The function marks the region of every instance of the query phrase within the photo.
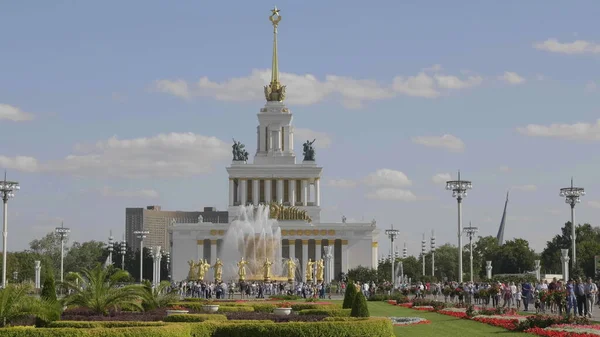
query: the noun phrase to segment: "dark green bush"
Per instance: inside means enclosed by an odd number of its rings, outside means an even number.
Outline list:
[[[358,292],[355,297],[351,312],[351,316],[354,317],[369,317],[370,315],[366,299],[362,292]]]
[[[94,328],[90,329],[72,328],[42,328],[22,327],[6,328],[0,329],[0,337],[191,337],[192,326],[188,324],[171,324],[171,325],[151,327],[137,327],[115,328]],[[194,337],[211,337],[210,333],[209,335],[197,335]]]
[[[57,301],[55,282],[54,278],[53,273],[47,273],[47,275],[43,284],[42,289],[40,294],[40,298],[49,301]]]
[[[350,321],[357,321],[368,320],[371,318],[365,317],[327,317],[322,320],[324,321],[336,322],[343,321],[343,322]],[[347,310],[349,309],[345,309],[343,310]]]
[[[272,313],[276,307],[275,305],[266,303],[256,303],[251,305],[254,308],[254,312],[261,312],[268,313]]]
[[[164,322],[194,322],[215,321],[226,321],[227,319],[226,315],[214,314],[179,314],[175,315],[169,315],[164,318]]]
[[[50,328],[80,328],[84,329],[101,328],[112,328],[135,327],[145,327],[164,326],[167,324],[163,322],[147,322],[125,321],[58,321],[50,323],[47,327]]]
[[[255,311],[253,307],[249,305],[234,305],[232,306],[219,304],[218,312],[250,312]],[[179,302],[174,304],[175,305],[184,307],[188,309],[193,312],[203,312],[203,308],[204,303],[196,302]],[[231,303],[226,303],[229,304]]]
[[[298,312],[299,315],[318,315],[332,317],[350,317],[351,311],[351,309],[306,309]]]
[[[357,292],[357,290],[354,284],[354,282],[349,282],[346,288],[342,307],[344,309],[351,309]]]
[[[339,308],[337,305],[333,304],[323,304],[303,303],[293,303],[292,306],[292,310],[297,312],[302,310],[315,309],[330,309]]]
[[[219,306],[218,312],[221,313],[240,312],[254,312],[254,308],[250,306],[241,306],[237,307],[227,306]]]
[[[269,297],[271,298],[269,299],[273,299],[285,301],[292,301],[300,299],[302,297],[295,295],[273,295]]]

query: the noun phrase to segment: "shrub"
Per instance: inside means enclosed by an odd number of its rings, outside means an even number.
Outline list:
[[[222,313],[237,312],[254,312],[254,308],[250,306],[242,306],[236,307],[224,306],[220,306],[218,310],[218,312]]]
[[[318,309],[331,308],[331,309],[335,308],[339,308],[338,306],[330,303],[326,304],[306,303],[293,303],[291,307],[294,311],[298,311],[310,309]]]
[[[273,295],[269,297],[270,299],[275,300],[292,301],[300,299],[300,296],[294,295]]]
[[[345,292],[342,308],[347,309],[352,308],[353,302],[354,302],[354,298],[357,294],[357,290],[354,284],[354,282],[349,282]]]
[[[217,314],[182,314],[180,315],[172,315],[164,317],[164,322],[194,322],[215,321],[226,321],[228,316]]]
[[[172,324],[165,326],[141,327],[134,327],[112,328],[108,329],[104,328],[82,329],[72,328],[46,328],[42,329],[27,327],[9,328],[0,330],[0,336],[21,337],[33,337],[90,337],[104,336],[119,337],[187,337],[191,336],[192,326],[187,324]],[[198,337],[209,337],[212,335],[195,335]]]
[[[367,301],[383,301],[394,300],[398,303],[397,304],[407,303],[410,301],[407,297],[400,293],[396,293],[392,295],[382,294],[376,294],[368,298]]]
[[[145,312],[129,312],[111,311],[107,316],[103,315],[99,315],[88,309],[84,308],[74,308],[72,309],[68,309],[63,312],[62,319],[70,321],[162,321],[166,314],[165,310],[161,309]]]
[[[351,317],[369,317],[370,315],[366,299],[362,293],[363,292],[358,292],[355,296],[351,312]]]
[[[254,308],[254,312],[268,313],[272,313],[274,310],[276,306],[272,304],[270,304],[264,303],[266,304],[259,303],[258,303],[250,305]]]
[[[250,321],[263,320],[270,320],[278,323],[291,322],[316,322],[321,321],[326,317],[321,315],[299,315],[277,316],[273,314],[263,313],[246,313],[239,312],[235,313],[230,313],[226,314],[227,318],[231,321],[232,320],[240,321],[241,320],[245,321],[252,320]]]
[[[227,305],[223,304],[219,304],[218,312],[250,312],[255,311],[253,307],[249,305],[228,305],[232,303],[227,303]],[[192,312],[197,312],[199,313],[204,312],[203,308],[204,303],[200,302],[178,302],[173,304],[187,309]]]
[[[40,297],[41,299],[49,301],[57,301],[57,297],[56,293],[55,282],[53,274],[53,273],[48,272],[46,277],[41,290]]]
[[[368,320],[371,318],[365,317],[327,317],[322,320],[324,321],[353,321]],[[348,309],[343,309],[346,310]]]
[[[331,317],[350,317],[351,311],[351,309],[306,309],[298,312],[299,315],[319,315]]]
[[[145,327],[160,326],[164,326],[167,324],[163,322],[140,322],[132,321],[128,322],[118,321],[58,321],[48,324],[47,328],[78,328],[82,329],[103,328],[110,328],[133,327]]]
[[[590,324],[589,320],[585,317],[569,316],[561,316],[539,315],[535,315],[529,316],[526,320],[522,321],[516,326],[516,330],[520,331],[524,331],[531,328],[546,328],[552,325],[559,324],[567,324],[586,325]]]

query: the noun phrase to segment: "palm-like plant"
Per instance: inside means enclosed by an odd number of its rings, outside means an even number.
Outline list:
[[[142,305],[145,311],[161,308],[167,307],[172,304],[179,300],[179,296],[176,289],[169,290],[170,285],[170,281],[162,281],[160,284],[153,288],[150,282],[144,282],[144,290],[142,300]]]
[[[51,316],[49,311],[56,309],[53,307],[51,308],[50,304],[44,301],[29,295],[33,289],[30,284],[12,284],[0,290],[0,326],[4,327],[9,325],[20,319],[32,316],[35,316],[42,319],[47,319]]]
[[[141,300],[143,293],[143,287],[140,285],[131,285],[119,286],[119,282],[129,278],[129,274],[125,271],[113,268],[104,268],[98,264],[94,269],[85,269],[80,273],[74,273],[63,285],[71,292],[64,300],[64,305],[74,305],[88,309],[98,314],[106,315],[111,310],[115,310],[124,307],[130,307],[141,309]]]

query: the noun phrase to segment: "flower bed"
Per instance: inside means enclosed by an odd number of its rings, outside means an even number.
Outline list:
[[[411,308],[415,310],[426,311],[433,311],[435,310],[433,306],[414,306]]]
[[[437,311],[438,313],[442,314],[459,318],[467,318],[466,309],[462,308],[447,308]]]
[[[525,332],[535,334],[542,336],[557,337],[585,337],[600,336],[600,325],[583,325],[563,324],[559,324],[546,328],[541,328],[537,327],[526,330]]]
[[[402,303],[397,305],[403,307],[408,308],[412,308],[413,304],[414,303],[408,302],[410,303]]]
[[[520,322],[524,321],[528,318],[523,316],[505,315],[478,315],[474,317],[473,316],[472,320],[491,325],[504,328],[508,330],[514,330],[518,327]]]
[[[431,322],[427,320],[419,317],[390,317],[390,321],[391,320],[393,325],[396,326],[416,325],[417,324],[428,324]]]

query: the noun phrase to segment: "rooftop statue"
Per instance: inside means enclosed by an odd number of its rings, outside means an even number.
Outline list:
[[[313,145],[316,140],[315,138],[311,143],[308,139],[303,145],[303,149],[304,161],[315,161],[315,151],[313,147]]]
[[[247,151],[245,149],[245,145],[240,142],[233,139],[232,151],[233,157],[233,161],[241,161],[246,162],[248,159],[249,155]]]

